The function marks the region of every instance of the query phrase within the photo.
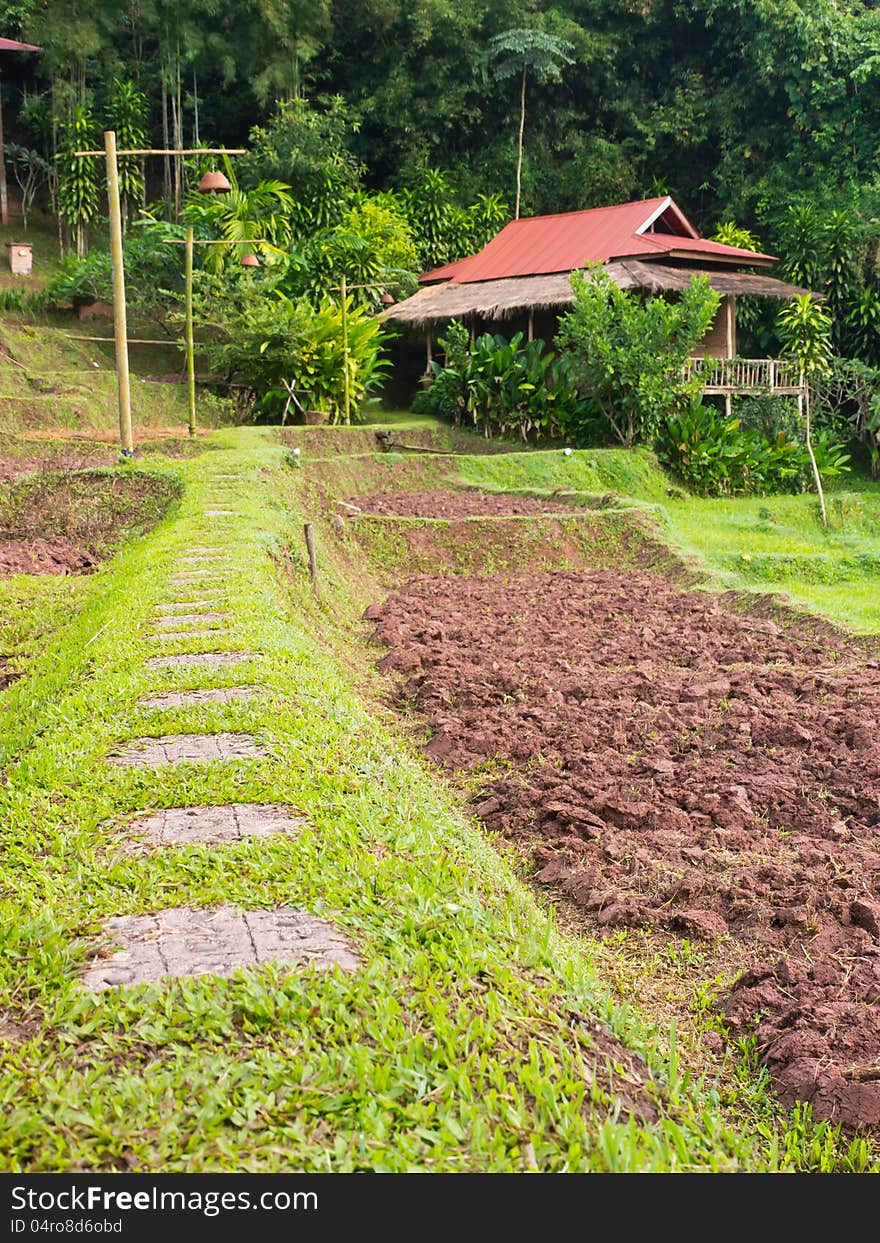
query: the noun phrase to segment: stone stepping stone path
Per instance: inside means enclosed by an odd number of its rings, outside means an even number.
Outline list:
[[[169,641],[189,639],[201,637],[215,637],[228,635],[232,633],[230,629],[218,627],[207,628],[203,627],[199,628],[193,628],[182,631],[160,632],[149,637],[161,641]]]
[[[134,820],[126,826],[126,834],[135,837],[140,841],[158,846],[175,846],[193,842],[210,843],[221,843],[295,833],[308,825],[308,821],[304,816],[292,814],[292,809],[281,805],[247,803],[204,807],[182,807],[167,809]]]
[[[196,572],[182,573],[172,576],[168,581],[173,588],[184,588],[189,591],[199,591],[205,589],[218,589],[223,580],[222,576],[218,576],[214,570],[210,572]]]
[[[186,653],[150,658],[145,663],[145,667],[149,669],[170,669],[197,666],[222,667],[261,660],[262,653],[240,652]]]
[[[155,605],[158,614],[173,616],[175,614],[194,612],[205,609],[210,609],[215,602],[217,597],[223,594],[220,590],[206,593],[202,593],[202,598]]]
[[[204,516],[211,518],[237,516],[236,511],[229,509],[218,508],[214,509],[208,509],[204,510]]]
[[[230,558],[226,554],[218,553],[216,554],[197,554],[180,557],[178,560],[178,565],[195,565],[195,566],[220,562],[229,562]]]
[[[344,970],[355,970],[361,963],[348,941],[327,922],[290,906],[270,910],[240,911],[228,905],[209,910],[195,910],[186,906],[145,915],[111,918],[104,929],[121,951],[94,962],[81,978],[84,988],[97,993],[109,988],[150,983],[169,977],[228,976],[239,970],[267,963],[324,969],[336,966]]]
[[[183,734],[135,740],[119,752],[109,757],[111,763],[124,767],[155,767],[183,762],[207,762],[259,758],[269,755],[268,749],[260,744],[249,734],[229,732],[211,734]]]
[[[193,626],[208,625],[212,623],[220,623],[229,617],[227,612],[193,612],[191,613],[176,613],[168,615],[160,615],[153,619],[154,624],[160,627],[183,626]]]
[[[213,703],[223,705],[238,702],[248,702],[257,692],[257,687],[243,686],[235,687],[196,690],[187,692],[172,692],[145,697],[138,700],[138,706],[149,709],[166,710]]]

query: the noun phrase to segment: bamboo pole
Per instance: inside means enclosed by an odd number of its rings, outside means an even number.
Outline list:
[[[348,332],[347,289],[346,277],[344,275],[341,279],[341,318],[343,353],[343,400],[345,425],[350,425],[350,386],[349,363]]]
[[[196,434],[195,368],[193,326],[193,284],[194,232],[193,227],[189,227],[186,236],[185,263],[185,325],[189,420],[189,437],[194,438]]]
[[[127,327],[121,215],[116,140],[116,132],[109,130],[104,133],[109,212],[113,291],[114,326],[116,354],[120,445],[122,458],[131,458],[133,454],[130,383],[127,336]]]

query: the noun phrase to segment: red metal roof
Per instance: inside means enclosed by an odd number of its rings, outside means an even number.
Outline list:
[[[422,275],[422,284],[448,280],[463,283],[572,271],[590,262],[605,262],[619,257],[648,256],[680,251],[742,262],[775,262],[774,258],[702,239],[673,201],[664,197],[578,212],[520,219],[509,223],[479,253]]]
[[[43,49],[37,46],[9,39],[0,37],[0,51],[39,51]]]

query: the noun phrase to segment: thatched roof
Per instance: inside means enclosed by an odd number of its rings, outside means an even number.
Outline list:
[[[418,327],[474,315],[487,319],[501,319],[528,310],[564,309],[574,302],[568,272],[556,274],[505,278],[490,281],[462,283],[451,282],[425,286],[407,299],[383,312],[383,317]],[[698,270],[669,264],[629,259],[612,261],[605,265],[606,272],[622,289],[641,289],[653,294],[684,290]],[[722,294],[745,295],[786,299],[809,291],[762,274],[701,269],[699,273],[707,276],[713,289]]]

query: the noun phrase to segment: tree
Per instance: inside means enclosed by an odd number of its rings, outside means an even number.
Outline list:
[[[488,55],[493,74],[497,79],[504,80],[514,76],[520,76],[520,113],[517,156],[515,220],[520,216],[523,150],[526,104],[526,84],[529,71],[540,81],[560,80],[563,65],[573,63],[570,52],[574,50],[571,43],[557,36],[529,28],[513,28],[490,39]]]
[[[653,440],[662,418],[672,412],[678,402],[694,394],[682,378],[685,363],[714,320],[721,299],[703,275],[695,275],[675,303],[660,296],[644,299],[638,293],[621,290],[600,264],[593,264],[586,273],[574,272],[571,278],[574,300],[573,309],[561,318],[556,342],[568,356],[581,394],[593,398],[617,438],[626,447]]]
[[[778,324],[780,335],[787,352],[797,363],[801,385],[804,391],[805,415],[805,436],[820,505],[823,526],[827,526],[827,516],[821,477],[813,449],[811,431],[811,400],[810,385],[814,379],[829,374],[831,367],[831,347],[832,319],[810,294],[796,295],[779,313]]]
[[[24,228],[28,229],[28,216],[35,197],[41,186],[48,182],[52,170],[48,162],[36,150],[11,143],[6,146],[6,158],[21,192],[21,206]]]
[[[87,227],[98,214],[100,197],[98,164],[94,158],[76,156],[78,150],[93,149],[98,141],[94,116],[83,107],[77,107],[62,129],[62,137],[58,156],[59,172],[58,199],[60,216],[74,232],[76,253],[82,259],[87,251]]]
[[[115,130],[118,149],[138,149],[148,146],[146,130],[147,97],[133,82],[114,79],[111,84],[107,113],[109,127]],[[132,203],[143,199],[144,189],[143,162],[137,157],[121,156],[118,162],[119,182],[123,227],[127,227]]]
[[[290,215],[293,209],[293,201],[286,183],[273,180],[264,181],[246,190],[242,190],[232,175],[230,191],[210,196],[194,193],[185,205],[182,215],[184,223],[193,226],[205,240],[224,240],[234,244],[229,247],[207,247],[209,253],[203,264],[206,269],[217,271],[223,266],[225,258],[241,259],[247,252],[259,249],[267,242],[270,247],[287,246],[291,237]]]

